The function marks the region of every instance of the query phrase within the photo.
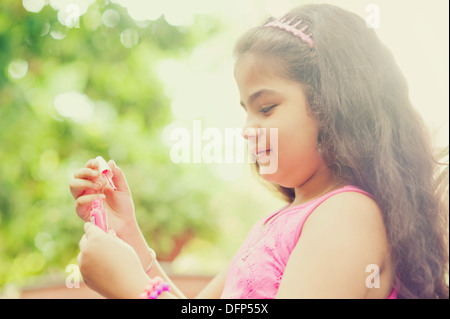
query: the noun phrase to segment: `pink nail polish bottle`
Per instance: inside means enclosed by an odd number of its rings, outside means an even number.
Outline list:
[[[106,211],[103,207],[101,198],[97,198],[92,201],[92,210],[90,214],[91,218],[91,222],[102,229],[103,231],[108,232],[107,219]]]

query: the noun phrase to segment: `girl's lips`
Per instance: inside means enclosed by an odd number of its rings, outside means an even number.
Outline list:
[[[266,153],[271,151],[271,149],[255,149],[253,153],[257,156],[262,153]]]
[[[267,164],[269,161],[270,151],[272,150],[268,149],[262,149],[264,150],[259,150],[256,154],[256,158],[259,163],[262,164]]]

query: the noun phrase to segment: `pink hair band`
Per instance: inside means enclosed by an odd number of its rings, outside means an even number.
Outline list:
[[[299,38],[304,42],[308,44],[311,49],[315,46],[315,42],[314,41],[311,37],[312,34],[305,34],[305,30],[309,27],[306,25],[300,29],[296,28],[301,24],[302,20],[300,20],[292,26],[293,21],[294,23],[295,18],[293,18],[287,22],[284,22],[288,19],[284,18],[280,18],[263,25],[266,27],[271,27],[280,29],[288,32]]]

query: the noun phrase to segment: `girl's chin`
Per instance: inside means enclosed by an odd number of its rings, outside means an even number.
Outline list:
[[[278,171],[271,173],[265,173],[261,172],[261,166],[259,170],[259,175],[266,181],[270,183],[276,184],[283,187],[288,188],[294,188],[297,186],[293,182],[289,180],[290,175],[284,175],[284,178],[280,171],[276,170]]]
[[[279,181],[277,172],[269,172],[269,171],[268,167],[260,166],[259,169],[259,174],[264,180],[268,182],[273,183],[279,184]],[[268,170],[265,170],[266,169]]]

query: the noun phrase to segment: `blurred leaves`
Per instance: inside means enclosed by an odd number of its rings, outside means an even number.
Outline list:
[[[220,182],[201,165],[184,166],[171,163],[168,148],[160,142],[162,129],[172,121],[170,104],[155,70],[158,62],[168,58],[176,59],[189,53],[193,47],[220,30],[220,22],[212,17],[198,15],[190,27],[179,27],[171,25],[162,17],[154,21],[136,22],[131,19],[124,8],[108,1],[93,2],[79,20],[79,27],[68,28],[59,21],[57,10],[46,4],[38,13],[28,12],[18,0],[2,0],[0,7],[0,286],[11,281],[19,282],[27,277],[63,269],[78,254],[78,241],[82,233],[82,222],[75,214],[68,184],[75,170],[83,166],[88,159],[101,155],[107,159],[112,158],[124,170],[133,193],[137,214],[145,236],[162,257],[170,252],[177,238],[193,235],[213,238],[217,224],[209,209],[209,199],[213,191],[220,191]]]

